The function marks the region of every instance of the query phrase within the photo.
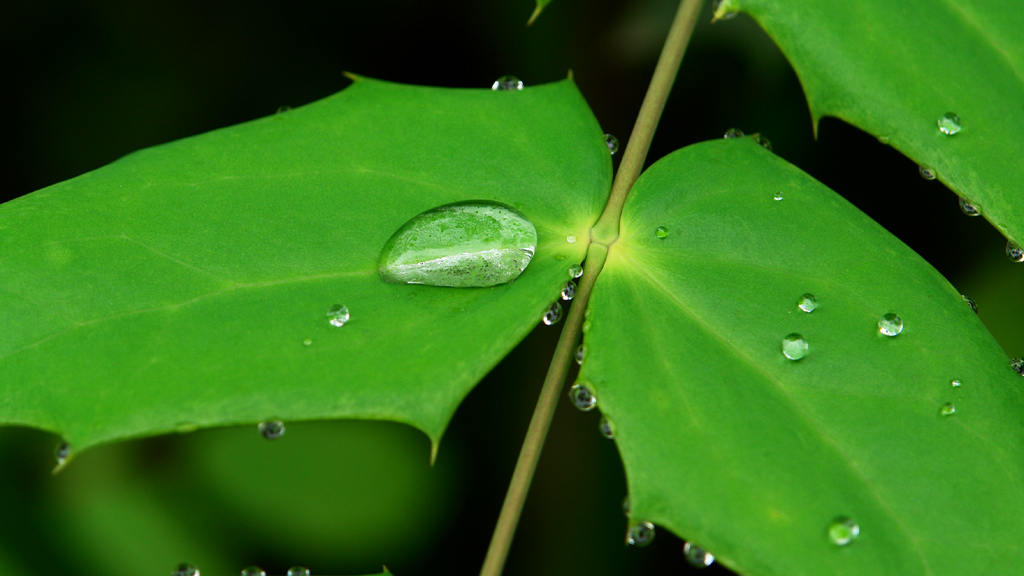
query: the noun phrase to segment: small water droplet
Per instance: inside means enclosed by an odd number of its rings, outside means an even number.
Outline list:
[[[734,5],[732,0],[714,0],[713,5],[713,20],[726,20],[734,18],[738,12],[738,8]]]
[[[941,408],[939,413],[943,416],[948,416],[954,414],[956,410],[955,405],[950,402],[946,402]]]
[[[630,498],[627,494],[623,500],[621,506],[623,514],[627,517],[629,517],[631,508],[631,503]]]
[[[563,311],[560,302],[556,300],[544,313],[542,317],[542,320],[544,324],[549,326],[557,323],[562,319]]]
[[[603,437],[610,439],[614,439],[615,431],[614,423],[604,414],[600,419],[598,427],[600,432]]]
[[[902,319],[896,313],[887,313],[880,318],[877,325],[880,333],[886,336],[894,337],[900,334],[904,326]]]
[[[631,546],[643,547],[649,545],[653,540],[655,536],[655,526],[651,523],[646,521],[642,521],[630,527],[626,536],[626,543]]]
[[[1005,249],[1006,254],[1012,261],[1017,263],[1024,262],[1024,249],[1012,240],[1008,240]]]
[[[978,307],[975,301],[965,295],[962,295],[964,302],[967,303],[974,313],[978,314]]]
[[[665,239],[668,235],[668,229],[663,226],[659,226],[655,232],[656,237],[660,239]]]
[[[381,251],[378,272],[382,281],[397,284],[417,284],[452,287],[488,287],[513,281],[524,271],[534,255],[537,242],[536,228],[521,212],[507,205],[486,201],[471,201],[445,205],[420,213],[401,226],[387,241]]]
[[[764,148],[769,151],[772,151],[772,145],[770,141],[766,137],[758,135],[753,136],[754,141],[761,145]]]
[[[582,365],[586,357],[586,349],[585,345],[581,343],[577,348],[575,354],[575,359],[578,365]]]
[[[591,329],[592,325],[590,320],[585,320],[581,328],[582,333],[587,333]]]
[[[809,346],[806,340],[799,333],[791,333],[784,338],[782,342],[782,351],[785,357],[793,361],[797,361],[803,358],[808,354]]]
[[[828,535],[831,542],[838,546],[846,546],[855,540],[858,536],[860,532],[860,528],[858,524],[850,518],[845,517],[841,517],[834,520],[828,529]]]
[[[689,564],[697,568],[705,568],[712,565],[715,560],[714,556],[699,546],[694,545],[690,542],[685,542],[683,550],[684,556]]]
[[[195,431],[199,428],[197,423],[186,421],[176,423],[175,428],[176,433],[190,433]]]
[[[171,572],[171,576],[200,576],[200,572],[199,569],[192,565],[187,563],[182,563],[177,566],[177,568]]]
[[[885,135],[882,135],[877,138],[878,142],[884,145],[888,145],[890,142],[890,137]]]
[[[937,175],[936,171],[932,168],[922,165],[919,168],[919,172],[921,176],[925,179],[930,181],[936,179]]]
[[[274,440],[283,436],[286,432],[286,428],[283,422],[279,420],[269,420],[258,423],[258,431],[261,436],[268,440]]]
[[[784,197],[783,193],[781,191],[774,193],[773,199],[776,201],[781,201],[785,198]]]
[[[961,387],[963,382],[959,379],[953,379],[951,382],[951,386],[954,387]]]
[[[961,121],[958,115],[952,112],[948,112],[939,117],[937,124],[940,131],[944,134],[951,136],[957,134],[961,129]]]
[[[583,274],[583,267],[580,265],[574,265],[570,267],[568,272],[570,279],[575,279],[580,278]]]
[[[577,239],[575,235],[568,235],[566,238],[567,243],[571,244],[575,243]]]
[[[69,459],[72,453],[72,446],[67,442],[60,442],[55,449],[55,456],[58,468],[65,465]]]
[[[276,110],[276,114],[283,114],[289,112],[291,109],[291,107],[287,105],[282,105]]]
[[[350,313],[347,307],[342,305],[332,305],[326,314],[326,318],[331,325],[337,327],[342,327],[350,320]]]
[[[301,566],[295,566],[290,568],[287,572],[287,576],[310,576],[311,573],[309,569]]]
[[[497,79],[492,85],[492,90],[497,91],[517,91],[523,89],[523,82],[516,77],[511,75],[504,75]]]
[[[741,138],[745,136],[744,131],[734,128],[729,128],[724,134],[724,139],[730,139]]]
[[[596,396],[590,387],[586,383],[578,382],[570,388],[569,397],[575,407],[582,411],[591,411],[597,404],[597,400]]]
[[[611,155],[615,155],[619,149],[619,142],[617,138],[613,135],[605,133],[604,137],[605,143]]]
[[[818,306],[816,298],[813,294],[807,293],[801,296],[798,301],[798,308],[806,313],[812,313]]]
[[[241,572],[241,576],[266,576],[266,572],[257,566],[249,566],[251,567],[244,568]]]
[[[302,344],[307,347],[312,346],[313,342],[313,340],[308,338],[303,340]]]
[[[561,299],[566,301],[570,301],[574,298],[577,286],[575,282],[571,280],[569,280],[562,289],[561,294]]]
[[[960,196],[959,201],[960,208],[965,215],[972,217],[981,216],[981,211],[980,206],[973,204],[969,202],[964,198]]]
[[[564,254],[559,253],[555,255],[556,262],[557,261],[563,261],[566,257],[566,255]]]
[[[1017,357],[1010,360],[1010,367],[1023,377],[1024,377],[1024,358]]]

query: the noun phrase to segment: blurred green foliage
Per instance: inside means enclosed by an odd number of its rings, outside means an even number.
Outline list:
[[[13,198],[100,166],[134,150],[273,113],[280,106],[307,103],[345,87],[342,70],[400,82],[450,86],[486,86],[502,74],[514,73],[530,85],[560,79],[570,70],[604,128],[626,141],[676,3],[672,0],[558,0],[528,29],[523,24],[535,7],[531,0],[429,2],[420,0],[186,3],[97,0],[75,3],[15,0],[0,5],[0,50],[5,53],[0,178],[4,197]],[[280,575],[292,564],[305,564],[319,574],[374,573],[385,563],[395,575],[473,573],[479,568],[557,332],[542,325],[470,395],[445,435],[435,467],[428,466],[428,440],[411,429],[384,423],[292,424],[286,437],[268,444],[252,429],[207,431],[103,447],[83,455],[58,476],[50,476],[56,437],[24,429],[0,429],[0,574],[167,574],[181,560],[198,564],[205,575],[232,574],[252,563]],[[768,135],[777,153],[840,193],[917,251],[979,305],[979,315],[1009,355],[1024,355],[1024,274],[1002,255],[1003,240],[985,221],[960,215],[956,197],[939,183],[922,181],[914,164],[873,138],[833,119],[823,120],[817,143],[798,80],[771,41],[745,16],[712,25],[706,8],[666,110],[648,162],[690,143],[717,138],[730,126]],[[649,548],[634,550],[622,545],[626,522],[619,509],[625,486],[615,448],[596,433],[597,414],[580,414],[563,402],[555,419],[505,574],[585,573],[589,575],[685,571],[680,542],[664,531]]]

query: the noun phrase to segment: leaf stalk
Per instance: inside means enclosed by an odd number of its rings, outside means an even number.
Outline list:
[[[609,246],[618,238],[619,222],[626,197],[641,172],[654,134],[702,6],[702,0],[682,0],[670,30],[614,180],[608,201],[602,215],[591,231],[584,272],[558,342],[514,470],[513,475],[480,574],[484,576],[501,576],[514,534],[567,373],[580,333],[591,292],[607,257]]]

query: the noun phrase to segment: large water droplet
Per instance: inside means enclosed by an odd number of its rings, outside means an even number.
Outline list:
[[[951,382],[951,386],[954,387],[958,387],[962,386],[962,381],[959,379],[953,379]]]
[[[342,327],[350,320],[350,313],[347,307],[343,305],[332,305],[326,314],[327,321],[334,327]]]
[[[562,319],[563,311],[560,302],[556,300],[545,312],[542,317],[542,320],[545,325],[554,325]]]
[[[798,301],[798,308],[806,313],[812,313],[818,306],[816,298],[813,294],[807,293],[802,295]]]
[[[241,571],[241,576],[266,576],[266,572],[257,566],[251,566],[246,568]]]
[[[566,238],[567,243],[572,244],[574,244],[577,240],[576,236],[574,235],[568,235]]]
[[[605,133],[604,137],[605,143],[611,155],[616,154],[619,149],[619,142],[617,138],[613,135]]]
[[[744,131],[734,128],[729,128],[724,134],[724,139],[732,139],[741,138],[745,136]]]
[[[965,295],[961,295],[964,301],[971,308],[973,312],[978,313],[978,307],[975,301]]]
[[[880,318],[877,325],[880,333],[886,336],[894,337],[900,334],[904,326],[902,319],[896,313],[887,313]]]
[[[784,196],[782,192],[780,191],[779,191],[774,194],[773,199],[776,201],[780,201],[784,200]]]
[[[1024,262],[1024,249],[1012,240],[1008,240],[1005,248],[1006,254],[1012,261],[1017,263]]]
[[[570,267],[568,271],[570,279],[576,279],[580,278],[583,274],[583,267],[577,264]]]
[[[981,216],[981,211],[980,206],[969,202],[964,198],[960,196],[959,201],[960,208],[965,215],[972,217]]]
[[[279,420],[269,420],[258,423],[258,431],[261,436],[268,440],[274,440],[283,436],[286,432],[286,428],[283,422]]]
[[[177,566],[177,568],[171,572],[171,576],[200,576],[200,572],[199,569],[192,565],[187,563],[182,563]]]
[[[591,411],[597,404],[597,399],[592,389],[586,383],[578,382],[570,388],[569,397],[575,407],[582,411]]]
[[[713,20],[726,20],[734,18],[738,12],[738,8],[734,4],[732,0],[714,0],[713,5]]]
[[[834,520],[828,529],[828,535],[831,542],[838,546],[846,546],[855,540],[858,536],[860,532],[860,528],[858,524],[850,518],[845,517],[841,517]]]
[[[782,342],[782,351],[785,357],[791,360],[796,361],[800,360],[808,354],[809,346],[806,340],[799,333],[791,333],[784,338]]]
[[[649,545],[653,540],[655,536],[655,526],[651,523],[646,521],[642,521],[630,527],[626,536],[626,543],[631,546],[643,547]]]
[[[615,431],[615,427],[613,422],[605,415],[603,415],[600,420],[598,425],[599,431],[603,437],[610,439],[614,439]]]
[[[920,175],[925,179],[930,181],[936,179],[937,175],[936,171],[932,168],[924,165],[919,165],[919,171]]]
[[[937,124],[940,131],[944,134],[952,136],[958,133],[961,129],[961,122],[959,116],[952,112],[948,112],[939,117]]]
[[[665,226],[660,226],[655,230],[655,234],[657,238],[662,239],[666,238],[668,235],[668,230]]]
[[[384,245],[379,260],[379,274],[382,281],[398,284],[418,284],[453,287],[485,287],[511,282],[521,274],[533,257],[537,242],[536,228],[521,212],[507,205],[484,201],[473,201],[446,205],[432,209],[415,216],[398,229]]]
[[[60,442],[55,449],[55,457],[58,468],[65,465],[71,456],[72,452],[72,446],[67,442]]]
[[[956,411],[955,405],[951,402],[946,402],[948,403],[943,404],[939,411],[942,416],[948,416],[953,415]]]
[[[575,359],[578,365],[582,365],[586,357],[586,349],[585,345],[581,343],[577,348],[575,354]]]
[[[570,279],[563,287],[561,294],[561,299],[566,301],[570,301],[574,298],[577,286],[575,282]]]
[[[705,568],[713,564],[715,560],[714,556],[699,546],[694,545],[690,542],[685,542],[683,550],[684,556],[689,564],[697,568]]]
[[[287,572],[287,576],[310,576],[311,573],[309,569],[301,566],[295,566],[290,568]]]
[[[492,85],[492,90],[497,91],[517,91],[523,89],[523,82],[516,77],[511,75],[504,75],[497,79]]]
[[[1010,367],[1023,377],[1024,377],[1024,358],[1017,357],[1010,360]]]

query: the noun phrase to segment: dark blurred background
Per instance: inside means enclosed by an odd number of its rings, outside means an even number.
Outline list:
[[[134,150],[274,113],[280,106],[305,104],[345,88],[342,70],[404,83],[483,88],[503,74],[516,74],[528,85],[563,79],[570,69],[602,125],[625,143],[676,5],[674,0],[556,0],[531,28],[523,26],[533,9],[532,0],[245,1],[220,2],[96,0],[76,2],[9,0],[0,7],[3,88],[0,94],[0,198],[13,198],[104,165]],[[320,574],[372,574],[385,564],[398,576],[477,573],[558,331],[542,325],[487,377],[460,408],[442,444],[436,466],[429,467],[427,438],[408,427],[383,422],[290,423],[286,437],[271,444],[250,428],[231,428],[129,442],[88,451],[58,476],[50,476],[57,437],[33,430],[0,428],[0,574],[134,576],[167,574],[182,560],[197,564],[205,576],[234,573],[254,563],[277,575],[299,563]],[[835,120],[824,119],[817,142],[798,79],[770,39],[746,16],[712,25],[706,6],[649,156],[650,162],[684,145],[718,137],[730,126],[767,135],[777,153],[842,194],[921,254],[980,306],[980,315],[1009,355],[1024,355],[1024,270],[1003,256],[1004,241],[983,219],[963,217],[951,191],[919,177],[915,165],[871,136]],[[648,549],[624,547],[626,521],[619,508],[627,487],[615,447],[596,432],[598,414],[577,412],[565,401],[560,405],[505,574],[674,574],[688,572],[680,540],[663,530]],[[716,566],[705,574],[728,573]]]

